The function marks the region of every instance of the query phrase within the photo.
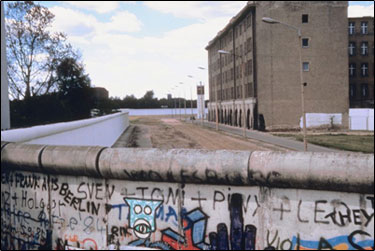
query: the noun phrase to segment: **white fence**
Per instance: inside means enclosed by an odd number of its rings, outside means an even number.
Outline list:
[[[150,116],[171,115],[180,115],[178,114],[185,115],[191,115],[191,108],[185,108],[187,109],[181,108],[163,108],[161,109],[119,109],[122,110],[120,111],[125,110],[129,111],[129,116]],[[193,108],[193,115],[197,115],[199,111],[195,108]],[[207,115],[208,110],[207,107],[205,111]]]
[[[336,125],[341,126],[342,124],[342,114],[340,113],[306,113],[306,124],[307,128],[311,128],[323,126],[327,126],[328,127]],[[301,116],[300,123],[301,129],[303,126],[303,121]]]
[[[30,144],[59,145],[69,145],[92,146],[104,146],[108,147],[112,146],[129,125],[128,111],[124,110],[122,112],[101,117],[76,121],[70,122],[47,125],[37,126],[29,128],[4,131],[1,132],[1,141],[16,142],[20,142]]]
[[[349,112],[349,126],[350,130],[361,130],[374,131],[374,109],[350,109]]]

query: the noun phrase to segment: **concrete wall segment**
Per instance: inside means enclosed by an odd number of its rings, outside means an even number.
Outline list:
[[[249,182],[258,185],[273,187],[295,188],[299,188],[319,190],[342,191],[351,192],[370,193],[374,192],[374,155],[367,155],[348,153],[308,153],[292,152],[288,153],[270,152],[253,152],[249,164]]]
[[[129,125],[128,111],[124,110],[122,112],[97,118],[88,119],[70,122],[60,123],[48,125],[37,126],[29,128],[5,131],[1,132],[1,140],[3,141],[24,143],[31,144],[60,145],[78,145],[95,146],[95,145],[111,147],[118,138]]]
[[[270,152],[218,151],[179,149],[170,150],[152,149],[136,149],[116,148],[51,146],[46,147],[39,145],[8,144],[2,149],[1,156],[2,168],[8,168],[75,176],[79,175],[134,181],[166,182],[188,184],[208,184],[242,186],[261,186],[285,188],[295,188],[363,193],[374,193],[374,156],[370,155],[351,153],[312,153],[292,152],[288,153]]]
[[[40,164],[40,160],[41,154],[45,146],[41,145],[31,145],[11,143],[7,144],[3,147],[3,143],[2,141],[1,158],[1,165],[2,169],[5,167],[12,169],[24,170],[25,171],[44,172]]]
[[[103,150],[99,160],[99,169],[104,178],[110,178],[131,180],[165,182],[192,183],[222,184],[243,185],[247,184],[247,175],[248,161],[251,153],[239,151],[216,151],[200,150],[178,149],[171,150],[151,149],[107,149]]]
[[[44,151],[41,157],[41,163],[45,171],[52,174],[79,175],[91,177],[100,177],[100,173],[98,173],[97,160],[100,153],[105,148],[101,147],[74,147],[74,148],[67,146],[47,146]]]

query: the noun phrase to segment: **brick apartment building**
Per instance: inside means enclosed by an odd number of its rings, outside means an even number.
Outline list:
[[[342,118],[342,125],[348,125],[349,94],[347,17],[348,1],[249,1],[245,7],[234,17],[230,21],[207,46],[209,66],[209,121],[216,121],[216,104],[218,108],[218,122],[236,126],[243,126],[242,117],[244,113],[246,127],[256,129],[263,127],[267,129],[292,128],[299,128],[302,112],[300,71],[302,66],[303,82],[307,83],[305,89],[305,113],[341,114]],[[261,21],[263,17],[269,17],[300,28],[302,33],[301,45],[296,31],[280,24],[269,24]],[[218,50],[228,51],[233,54],[221,54]],[[299,47],[301,47],[302,63],[299,59]],[[244,79],[242,79],[242,68],[244,71]]]
[[[374,17],[362,17],[360,18],[349,18],[348,26],[349,40],[348,53],[349,51],[349,88],[350,108],[374,108]]]

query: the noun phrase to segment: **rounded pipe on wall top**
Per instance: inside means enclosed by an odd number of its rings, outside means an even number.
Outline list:
[[[133,180],[144,181],[169,182],[186,183],[217,184],[240,185],[247,185],[248,162],[251,152],[239,151],[231,151],[221,150],[217,151],[203,150],[179,149],[168,150],[156,149],[145,149],[118,148],[114,149],[104,149],[99,160],[99,169],[103,177],[108,178]]]
[[[44,170],[49,173],[54,174],[73,175],[77,175],[93,177],[101,177],[101,176],[98,170],[98,165],[97,165],[99,156],[105,147],[101,147],[71,146],[47,146],[44,150],[41,158],[41,162]]]
[[[266,186],[288,188],[294,188],[351,192],[374,193],[374,154],[342,153],[306,152],[290,152],[286,153],[276,152],[256,152],[252,153],[249,164],[249,179],[255,184]]]
[[[45,146],[41,145],[29,145],[25,144],[11,143],[1,142],[1,171],[5,167],[11,169],[27,171],[34,172],[43,172],[42,168],[40,164],[40,157],[42,153]]]
[[[7,144],[2,141],[1,160],[1,169],[20,170],[65,175],[101,177],[107,179],[120,179],[124,180],[179,183],[185,184],[190,183],[241,186],[262,186],[276,188],[287,188],[351,192],[368,194],[374,192],[374,154],[344,153],[288,152],[248,152],[244,151],[176,149],[169,150],[153,149],[118,148],[63,146],[49,146],[12,143]]]

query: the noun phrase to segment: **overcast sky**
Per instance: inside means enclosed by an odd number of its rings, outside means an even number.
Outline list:
[[[207,68],[207,53],[205,48],[209,41],[246,5],[247,1],[193,2],[159,2],[155,1],[147,2],[112,2],[108,1],[102,2],[94,1],[48,2],[38,1],[42,5],[48,7],[55,15],[54,30],[65,32],[68,36],[68,42],[81,51],[86,71],[89,75],[94,86],[106,88],[109,92],[110,96],[123,98],[127,95],[134,95],[140,99],[148,90],[153,90],[157,98],[165,98],[173,87],[178,86],[172,93],[179,96],[190,98],[190,88],[201,80],[207,87],[208,80],[207,71],[198,69],[199,66]],[[349,2],[349,16],[374,16],[374,5],[372,1]],[[190,74],[194,78],[187,78]]]

